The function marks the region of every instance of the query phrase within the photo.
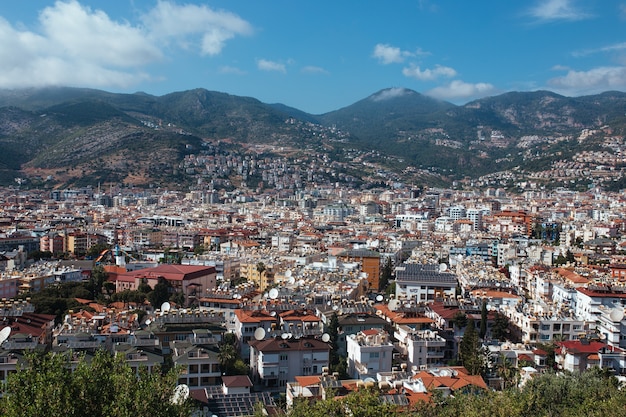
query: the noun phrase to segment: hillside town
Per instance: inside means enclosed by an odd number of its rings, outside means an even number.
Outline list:
[[[206,415],[248,415],[259,402],[269,411],[281,400],[289,408],[297,397],[317,399],[344,395],[361,387],[378,387],[390,403],[401,406],[430,401],[435,391],[446,397],[467,389],[498,390],[525,383],[546,371],[575,372],[597,367],[626,380],[626,198],[594,187],[585,192],[533,189],[517,195],[498,187],[478,190],[422,189],[391,182],[385,187],[362,191],[339,185],[284,187],[263,194],[212,189],[186,192],[115,187],[54,190],[1,189],[0,199],[0,307],[4,324],[0,332],[0,382],[16,371],[29,351],[44,351],[91,355],[101,348],[124,357],[134,370],[170,363],[183,369],[179,380]],[[97,274],[104,274],[101,298],[85,295],[74,298],[78,308],[41,314],[34,302],[36,295],[52,287],[92,281]],[[155,292],[166,287],[165,298],[138,301],[130,295],[145,290]],[[477,342],[474,353],[464,347],[468,332]],[[235,347],[229,362],[224,360],[225,343]],[[280,184],[301,179],[284,171]],[[237,359],[244,363],[243,370],[225,367]],[[262,180],[277,186],[279,180],[264,175]],[[302,174],[316,179],[313,168]]]

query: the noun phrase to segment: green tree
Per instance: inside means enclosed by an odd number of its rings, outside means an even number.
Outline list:
[[[159,277],[158,281],[155,285],[152,291],[147,294],[147,298],[153,307],[154,308],[158,308],[165,302],[169,300],[170,296],[170,290],[171,286],[163,277]]]
[[[100,243],[92,245],[87,251],[85,256],[90,257],[93,259],[97,258],[104,250],[106,250],[110,249],[110,245],[101,243]]]
[[[496,374],[501,378],[502,382],[501,387],[503,390],[511,387],[516,380],[518,373],[518,371],[510,360],[501,354],[498,361],[496,368]]]
[[[466,314],[461,311],[458,311],[453,317],[451,321],[453,325],[459,329],[461,329],[467,326],[468,322],[468,318],[467,318]]]
[[[191,416],[191,401],[183,401],[177,404],[171,401],[178,377],[178,370],[173,370],[162,375],[158,366],[149,374],[146,368],[140,368],[139,374],[126,363],[123,355],[114,357],[104,351],[99,351],[90,361],[80,356],[73,372],[71,359],[76,359],[71,353],[38,355],[34,354],[27,355],[25,366],[9,376],[0,403],[0,414],[5,417],[38,417],[57,416],[80,417],[84,416],[101,417],[151,416],[159,417],[172,416]]]
[[[509,321],[507,317],[503,314],[496,312],[492,329],[492,338],[497,340],[504,341],[507,339],[509,332]]]
[[[480,328],[479,335],[480,339],[484,339],[486,335],[487,331],[488,313],[487,308],[487,304],[486,300],[483,300],[481,310],[481,315]]]
[[[387,257],[384,264],[380,275],[379,286],[379,290],[385,290],[392,278],[393,270],[392,262],[391,257]]]
[[[339,323],[337,314],[334,311],[331,316],[327,327],[325,327],[325,331],[329,336],[329,342],[331,349],[329,357],[329,367],[332,372],[334,372],[334,370],[339,364],[339,356],[337,351],[338,347],[339,329]]]
[[[107,273],[102,266],[98,265],[93,268],[91,272],[89,281],[87,285],[87,289],[91,292],[93,300],[97,299],[103,292],[103,284],[107,281],[108,277]]]
[[[226,375],[244,375],[249,373],[249,367],[242,359],[237,348],[237,339],[235,335],[231,333],[227,333],[219,345],[218,359],[222,373]]]
[[[476,375],[482,373],[484,366],[484,360],[481,347],[475,325],[474,321],[470,320],[466,328],[462,339],[459,345],[459,356],[463,365],[471,375]]]

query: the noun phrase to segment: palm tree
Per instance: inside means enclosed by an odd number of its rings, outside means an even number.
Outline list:
[[[220,346],[218,356],[218,360],[223,374],[230,374],[231,369],[233,364],[237,358],[237,353],[233,344],[227,343],[222,343]]]
[[[514,383],[517,378],[518,369],[514,366],[512,362],[501,353],[496,369],[496,373],[502,380],[502,388],[503,390],[510,386]]]

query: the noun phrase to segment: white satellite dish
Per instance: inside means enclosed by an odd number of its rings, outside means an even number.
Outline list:
[[[295,279],[292,275],[288,280],[288,283],[291,285],[295,284]]]
[[[161,304],[160,310],[164,312],[167,311],[169,311],[171,308],[171,304],[167,301],[166,301]]]
[[[323,342],[328,343],[330,340],[330,335],[328,333],[324,333],[321,338]]]
[[[152,322],[152,321],[151,319],[147,319],[145,322],[145,324],[149,326]]]
[[[610,317],[613,322],[619,322],[623,320],[624,316],[624,310],[620,308],[613,308],[610,313]]]
[[[292,276],[292,271],[289,269],[285,271],[285,277],[287,278],[291,278]]]
[[[175,387],[171,400],[172,403],[178,405],[182,404],[188,399],[190,391],[188,386],[185,384],[180,384]]]
[[[254,336],[255,340],[259,341],[264,339],[266,335],[266,332],[264,328],[257,328],[254,333]]]
[[[393,299],[389,301],[388,306],[389,310],[394,311],[398,309],[400,307],[401,303],[398,299]]]
[[[4,343],[9,337],[11,333],[11,327],[9,326],[7,326],[0,330],[0,344]]]
[[[376,297],[376,301],[378,302],[382,302],[384,298],[383,295],[377,295]]]
[[[269,292],[269,298],[272,299],[276,299],[278,297],[279,293],[278,289],[276,288],[272,288]]]
[[[288,333],[282,333],[281,336],[282,339],[285,340],[289,338],[289,337]]]
[[[442,263],[440,264],[439,265],[439,272],[442,273],[446,271],[447,271],[448,267],[447,264],[443,263]]]

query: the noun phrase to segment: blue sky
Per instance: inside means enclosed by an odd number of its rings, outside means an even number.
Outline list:
[[[383,88],[404,87],[457,104],[510,91],[549,90],[572,97],[610,90],[626,91],[626,0],[536,0],[526,1],[478,0],[400,0],[389,2],[368,0],[318,1],[269,0],[177,1],[118,0],[114,1],[54,0],[0,1],[0,88],[58,85],[96,88],[116,92],[145,92],[157,95],[196,88],[254,97],[266,103],[279,102],[317,115],[349,105]]]

